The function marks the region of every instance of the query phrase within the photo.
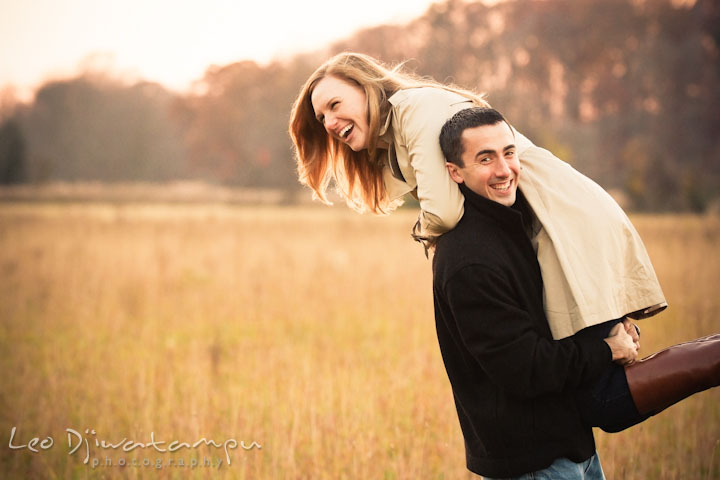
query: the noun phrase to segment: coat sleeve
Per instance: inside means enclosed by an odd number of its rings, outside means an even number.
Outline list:
[[[439,144],[440,131],[446,120],[456,112],[471,105],[464,101],[449,103],[447,98],[441,95],[424,95],[417,98],[407,99],[396,109],[402,142],[408,151],[410,165],[414,172],[417,185],[416,194],[421,210],[415,232],[418,236],[430,238],[438,236],[454,228],[462,216],[464,199],[457,185],[451,178],[446,168],[446,163]]]
[[[514,289],[509,283],[507,275],[501,275],[484,266],[471,265],[463,268],[451,276],[443,289],[452,314],[452,318],[443,318],[444,322],[454,322],[463,344],[495,385],[515,396],[530,397],[576,389],[596,379],[612,361],[611,348],[601,339],[590,339],[570,337],[562,340],[552,340],[549,331],[543,333],[542,328],[512,295]]]

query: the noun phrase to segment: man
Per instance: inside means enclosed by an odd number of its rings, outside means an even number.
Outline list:
[[[458,226],[438,239],[433,262],[433,284],[437,332],[441,351],[451,385],[465,442],[468,469],[485,477],[507,478],[534,472],[536,478],[604,478],[596,452],[592,429],[583,425],[573,394],[595,382],[613,361],[624,363],[635,361],[638,346],[619,323],[607,339],[570,337],[554,341],[544,313],[542,277],[530,236],[533,231],[532,212],[518,188],[521,169],[515,149],[513,131],[503,117],[494,109],[472,108],[458,113],[447,122],[441,132],[440,141],[451,178],[458,183],[465,198],[465,212]]]

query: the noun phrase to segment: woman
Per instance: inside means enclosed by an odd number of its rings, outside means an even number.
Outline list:
[[[415,238],[429,244],[441,234],[453,228],[463,215],[463,196],[447,172],[439,141],[440,128],[455,112],[474,106],[489,106],[482,96],[469,91],[423,79],[386,67],[371,57],[355,53],[342,53],[330,59],[313,73],[302,88],[292,110],[289,130],[296,148],[299,180],[311,188],[315,197],[327,203],[325,192],[332,179],[351,207],[359,211],[386,213],[397,207],[407,192],[418,198],[421,210],[413,232]],[[516,147],[523,169],[519,186],[542,226],[534,241],[544,281],[547,316],[554,338],[561,339],[593,326],[605,329],[608,320],[627,316],[637,319],[654,315],[668,306],[641,240],[625,214],[602,188],[516,131]],[[660,403],[691,394],[718,380],[705,377]],[[693,357],[699,360],[708,355],[708,344],[714,347],[714,358],[720,356],[718,339],[703,341],[704,353]],[[658,410],[654,404],[645,406],[648,413]],[[673,350],[675,356],[689,349],[679,347]],[[720,370],[720,360],[710,370]],[[654,362],[644,362],[642,372]]]

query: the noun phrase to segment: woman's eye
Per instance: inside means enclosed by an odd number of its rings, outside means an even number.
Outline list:
[[[332,102],[330,107],[332,108],[330,109],[333,109],[341,102],[337,101],[333,101],[335,102]]]

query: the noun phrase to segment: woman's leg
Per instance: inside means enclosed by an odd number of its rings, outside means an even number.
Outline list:
[[[576,397],[578,407],[584,421],[587,425],[600,428],[608,432],[618,432],[637,424],[695,393],[720,385],[720,335],[713,335],[666,348],[627,367],[616,365],[611,366],[598,381],[589,388],[578,391]],[[605,338],[611,328],[621,320],[614,320],[580,331],[577,335]]]
[[[587,388],[581,389],[576,392],[576,404],[584,423],[588,426],[598,427],[607,432],[618,432],[637,424],[647,419],[650,415],[640,413],[635,406],[628,384],[624,367],[617,364],[611,364],[597,381]],[[606,338],[614,326],[623,320],[619,319],[607,322],[581,330],[575,336],[589,338]]]
[[[628,386],[637,409],[643,414],[653,415],[695,393],[720,385],[720,335],[711,335],[664,349],[625,368]]]
[[[601,378],[589,388],[580,390],[576,394],[576,403],[584,423],[588,426],[598,427],[607,432],[614,433],[624,430],[645,420],[652,415],[640,413],[636,407],[627,382],[624,366],[616,365],[609,367]]]

